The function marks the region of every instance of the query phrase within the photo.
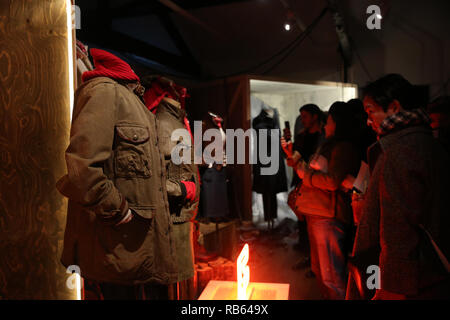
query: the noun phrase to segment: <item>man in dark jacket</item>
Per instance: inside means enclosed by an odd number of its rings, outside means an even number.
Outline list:
[[[286,158],[288,166],[295,167],[301,159],[308,162],[313,154],[316,152],[320,145],[324,142],[325,138],[322,121],[324,116],[323,113],[317,105],[313,104],[306,104],[299,109],[301,121],[303,128],[301,132],[294,132],[294,141],[292,144],[292,157]],[[306,255],[294,264],[293,269],[299,269],[310,265],[309,238],[307,232],[306,220],[299,218],[298,223],[298,230],[299,234],[298,243],[293,247],[299,251],[302,252]],[[291,185],[295,187],[302,182],[298,175],[294,173]],[[309,271],[305,274],[309,277],[314,276],[313,273]]]
[[[100,298],[111,299],[167,298],[167,285],[177,281],[176,253],[166,187],[166,174],[163,157],[159,148],[158,129],[155,115],[147,109],[140,97],[141,91],[136,90],[139,86],[139,78],[124,61],[103,50],[91,49],[96,70],[83,73],[83,85],[76,90],[70,144],[66,151],[67,173],[57,183],[58,190],[69,199],[67,221],[61,262],[66,266],[78,265],[85,280],[85,288],[90,290],[90,296],[95,295]]]
[[[303,127],[302,131],[294,137],[293,148],[293,159],[288,159],[288,165],[294,167],[302,157],[304,161],[308,162],[311,156],[316,152],[318,148],[325,140],[322,123],[323,113],[317,105],[313,104],[306,104],[300,108],[301,120]],[[296,186],[300,181],[299,176],[294,175],[291,186]]]
[[[450,257],[450,213],[448,207],[449,188],[448,183],[450,176],[449,157],[443,148],[433,137],[429,126],[430,120],[426,113],[416,106],[411,84],[400,75],[390,74],[368,85],[364,91],[364,104],[368,117],[368,123],[377,132],[379,140],[368,150],[368,159],[371,170],[371,179],[362,208],[361,220],[358,227],[353,252],[354,261],[364,261],[361,272],[365,273],[370,264],[379,265],[380,285],[372,299],[403,299],[448,298],[450,294],[448,275],[423,227],[429,232],[445,256]]]

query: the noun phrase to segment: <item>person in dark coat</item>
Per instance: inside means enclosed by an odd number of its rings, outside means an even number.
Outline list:
[[[313,104],[306,104],[300,108],[301,120],[303,127],[302,131],[294,136],[293,149],[293,155],[292,159],[287,159],[289,166],[295,166],[300,159],[301,158],[308,162],[311,156],[317,151],[318,147],[322,144],[325,139],[322,122],[323,113],[317,105]],[[294,175],[291,186],[295,186],[301,181],[298,175]]]
[[[368,150],[368,158],[371,175],[370,183],[362,207],[361,220],[358,226],[353,251],[352,258],[364,274],[371,264],[379,267],[379,286],[372,298],[381,300],[402,299],[450,298],[449,277],[428,236],[427,231],[446,258],[450,256],[450,213],[448,208],[449,182],[450,177],[449,156],[444,149],[433,137],[429,126],[430,120],[426,113],[415,104],[412,85],[400,75],[390,74],[368,85],[364,91],[364,106],[368,116],[368,122],[377,134],[379,140]],[[369,299],[371,295],[359,297],[356,290],[352,289],[349,281],[348,299],[362,298]]]

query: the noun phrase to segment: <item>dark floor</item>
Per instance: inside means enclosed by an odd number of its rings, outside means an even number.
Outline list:
[[[250,268],[250,282],[290,283],[289,300],[313,300],[322,299],[316,279],[306,277],[306,273],[310,270],[309,267],[297,269],[292,268],[296,263],[307,255],[295,249],[295,245],[298,241],[298,233],[296,221],[286,218],[275,224],[276,228],[269,232],[266,224],[257,224],[257,227],[241,231],[240,245],[249,243],[250,257],[248,264]]]

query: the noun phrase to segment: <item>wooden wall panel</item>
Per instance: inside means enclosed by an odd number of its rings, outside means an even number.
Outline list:
[[[229,107],[227,111],[228,127],[235,129],[240,128],[245,131],[250,128],[250,122],[248,115],[250,109],[249,100],[250,91],[249,90],[249,82],[248,77],[243,76],[233,81],[230,81],[226,86],[226,95],[228,97],[228,105]],[[251,169],[249,150],[250,152],[250,141],[246,138],[245,145],[245,164],[237,164],[230,166],[233,185],[235,203],[237,200],[238,209],[242,220],[248,221],[252,221],[252,210],[251,206],[252,202],[252,192]]]
[[[61,252],[65,224],[67,203],[55,188],[55,183],[65,172],[64,152],[69,141],[69,108],[67,46],[67,29],[65,0],[42,0],[38,1],[16,0],[1,0],[0,5],[0,297],[4,299],[70,299],[75,297],[74,292],[66,287],[67,274],[59,260]]]

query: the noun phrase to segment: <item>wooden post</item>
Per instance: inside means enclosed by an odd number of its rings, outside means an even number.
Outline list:
[[[66,171],[64,152],[68,144],[70,124],[69,109],[69,88],[68,33],[66,0],[43,0],[39,1],[17,0],[2,0],[0,4],[0,214],[0,299],[74,299],[77,293],[65,285],[69,276],[60,261],[66,217],[67,202],[55,189],[55,183]]]

